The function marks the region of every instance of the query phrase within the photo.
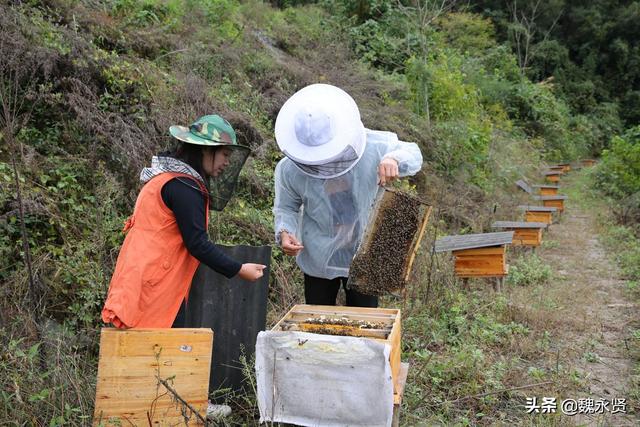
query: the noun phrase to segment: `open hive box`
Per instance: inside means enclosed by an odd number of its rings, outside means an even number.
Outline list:
[[[415,197],[393,189],[384,188],[378,195],[370,216],[362,241],[350,267],[348,286],[366,295],[383,295],[387,293],[404,289],[410,274],[415,257],[426,228],[431,211],[431,207],[423,201]]]
[[[399,309],[370,308],[338,306],[302,305],[295,305],[272,329],[272,331],[299,331],[319,334],[358,337],[379,341],[389,345],[391,349],[389,360],[393,377],[394,389],[394,400],[399,401],[402,394],[401,386],[401,314]]]

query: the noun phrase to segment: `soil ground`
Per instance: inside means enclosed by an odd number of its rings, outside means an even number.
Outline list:
[[[630,390],[633,365],[628,343],[632,330],[638,328],[638,307],[633,302],[626,290],[626,281],[620,277],[621,273],[612,256],[599,241],[597,218],[598,208],[588,206],[575,200],[583,197],[576,179],[570,175],[563,185],[570,193],[579,196],[568,201],[565,213],[557,224],[552,225],[543,238],[548,242],[539,252],[540,257],[554,269],[553,279],[546,290],[547,304],[553,305],[554,340],[557,344],[558,362],[575,370],[581,380],[582,387],[577,396],[556,396],[559,404],[562,398],[567,399],[592,398],[596,400],[602,399],[610,401],[615,398],[626,398],[628,414],[578,415],[571,417],[570,424],[596,426],[640,426],[639,414],[631,414]]]

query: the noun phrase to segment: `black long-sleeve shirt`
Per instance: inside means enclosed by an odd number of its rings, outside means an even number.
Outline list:
[[[197,259],[219,273],[229,278],[235,276],[239,271],[242,264],[227,256],[208,239],[205,227],[205,199],[202,194],[197,183],[193,178],[178,177],[169,181],[162,187],[161,196],[166,206],[174,213],[178,227],[189,253]]]

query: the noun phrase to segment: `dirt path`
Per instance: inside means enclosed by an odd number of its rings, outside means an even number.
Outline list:
[[[627,342],[633,323],[638,321],[638,307],[633,304],[625,292],[626,282],[621,278],[617,265],[598,240],[595,210],[584,208],[570,200],[566,212],[559,223],[552,225],[545,237],[548,244],[539,254],[554,269],[554,281],[550,290],[551,302],[557,304],[558,339],[562,362],[577,371],[583,394],[578,396],[562,396],[566,398],[588,398],[610,400],[617,398],[627,398],[627,413],[630,409],[629,387],[633,366],[629,353]],[[604,415],[577,415],[571,420],[578,425],[617,426],[640,426],[638,415],[605,413]],[[572,188],[574,180],[570,180],[562,186]]]

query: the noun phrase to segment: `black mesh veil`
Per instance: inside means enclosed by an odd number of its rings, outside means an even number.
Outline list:
[[[229,163],[219,175],[215,177],[209,177],[209,185],[210,207],[211,210],[221,211],[227,204],[233,195],[238,179],[239,174],[250,153],[250,148],[238,145],[223,145],[218,148],[227,148],[231,150],[231,154],[229,159]]]

